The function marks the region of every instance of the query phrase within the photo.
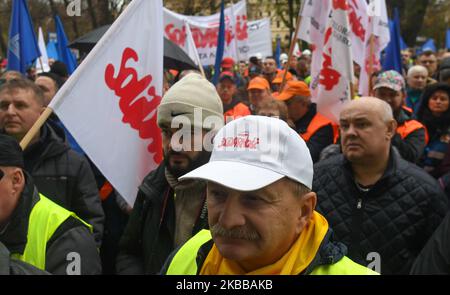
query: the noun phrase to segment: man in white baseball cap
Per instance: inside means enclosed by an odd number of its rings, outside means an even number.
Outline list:
[[[372,274],[372,271],[353,262],[345,256],[346,250],[345,246],[331,241],[331,231],[325,218],[315,211],[316,195],[311,189],[313,176],[313,165],[309,151],[302,138],[282,120],[259,116],[247,116],[230,122],[216,134],[211,158],[208,163],[179,178],[207,180],[207,197],[209,230],[202,230],[181,247],[171,254],[160,273],[167,274],[262,274]]]

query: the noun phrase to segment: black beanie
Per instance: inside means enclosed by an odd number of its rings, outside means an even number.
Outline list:
[[[24,163],[22,150],[18,142],[12,137],[4,134],[0,134],[0,166],[11,167],[15,167],[24,168]]]

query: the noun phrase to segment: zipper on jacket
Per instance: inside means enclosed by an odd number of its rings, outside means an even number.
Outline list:
[[[362,200],[363,199],[359,198],[357,204],[357,209],[361,209],[362,207]]]

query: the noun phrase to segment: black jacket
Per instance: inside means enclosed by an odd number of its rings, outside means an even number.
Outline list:
[[[335,232],[336,239],[346,244],[349,250],[349,258],[363,265],[368,265],[367,255],[372,252],[379,253],[381,260],[381,274],[408,274],[415,259],[431,235],[440,223],[445,215],[447,208],[447,200],[436,181],[424,171],[418,167],[404,160],[396,153],[392,149],[388,167],[382,177],[368,192],[364,193],[357,188],[352,172],[350,164],[342,155],[337,155],[315,165],[314,170],[313,191],[317,192],[318,200],[317,210],[323,214]]]
[[[158,274],[165,261],[174,248],[175,216],[174,194],[166,179],[165,172],[165,165],[161,164],[158,168],[145,177],[141,185],[131,214],[127,225],[119,243],[119,254],[116,261],[116,269],[118,274]],[[193,234],[202,229],[207,228],[207,215],[201,215],[193,229]]]
[[[104,213],[102,208],[99,194],[93,173],[87,160],[82,156],[71,150],[65,142],[65,138],[63,130],[56,126],[46,123],[41,130],[41,135],[39,141],[29,146],[24,152],[25,169],[31,174],[40,193],[66,209],[75,213],[82,219],[94,227],[95,241],[100,247],[103,231]]]
[[[53,274],[58,274],[62,275],[67,274],[67,269],[72,269],[70,263],[74,261],[70,259],[70,253],[75,252],[79,254],[81,266],[80,274],[101,274],[101,265],[98,252],[93,235],[88,228],[77,219],[73,217],[70,217],[60,225],[47,243],[46,249],[46,265],[45,270]],[[26,179],[26,183],[17,206],[12,215],[8,223],[0,232],[0,241],[8,248],[9,252],[23,254],[27,242],[27,238],[29,219],[30,214],[34,206],[40,199],[38,192],[31,179],[27,174]]]
[[[408,134],[403,140],[397,132],[391,141],[392,145],[396,147],[402,157],[406,160],[413,163],[417,163],[422,155],[426,145],[425,138],[425,128],[420,128],[422,129],[417,129]],[[401,108],[399,115],[395,118],[399,126],[403,125],[406,121],[412,120],[412,114]]]
[[[441,224],[434,233],[426,245],[413,265],[411,272],[411,274],[450,274],[450,213],[448,213]]]
[[[39,269],[27,263],[14,259],[10,259],[10,253],[6,247],[0,242],[0,276],[5,275],[48,275],[49,273],[45,271]]]
[[[300,275],[309,275],[317,267],[321,265],[328,265],[333,264],[337,262],[343,258],[347,253],[347,249],[345,245],[341,243],[335,242],[333,238],[333,232],[330,228],[328,231],[321,243],[321,244],[314,258],[304,271]],[[212,239],[199,248],[196,258],[197,270],[197,274],[199,274],[204,262],[214,243]],[[172,252],[164,264],[159,274],[166,274],[171,263],[180,248],[179,248]]]
[[[310,152],[312,159],[314,163],[318,161],[321,151],[326,147],[332,144],[334,139],[333,130],[332,126],[330,124],[321,128],[314,133],[306,144]],[[312,120],[317,113],[316,107],[316,103],[311,103],[308,112],[300,119],[295,122],[295,128],[297,133],[301,134],[305,133]]]

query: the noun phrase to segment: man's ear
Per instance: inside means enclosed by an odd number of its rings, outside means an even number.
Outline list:
[[[311,219],[315,208],[317,203],[317,196],[315,192],[310,192],[301,197],[301,209],[300,207],[301,212],[299,216],[298,221],[297,234],[301,233],[303,229],[307,226]]]
[[[14,168],[12,175],[12,185],[14,195],[19,194],[19,196],[22,192],[25,185],[25,177],[24,173],[21,168]]]
[[[388,122],[387,123],[387,135],[389,140],[390,140],[395,136],[397,128],[397,123],[395,119],[393,119]]]

